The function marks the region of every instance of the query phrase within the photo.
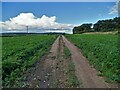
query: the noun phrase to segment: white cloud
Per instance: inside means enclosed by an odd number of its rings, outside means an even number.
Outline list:
[[[4,22],[0,22],[0,27],[1,27],[8,30],[16,30],[14,29],[18,30],[16,29],[20,30],[21,28],[21,30],[26,28],[27,25],[29,28],[43,29],[43,30],[46,29],[71,29],[75,26],[71,24],[63,24],[56,22],[56,16],[49,17],[45,15],[43,15],[43,16],[39,18],[35,17],[32,13],[21,13],[17,16],[12,18],[10,18],[10,20]]]
[[[116,4],[111,8],[109,14],[118,14],[118,4],[120,1],[120,0],[117,0]]]

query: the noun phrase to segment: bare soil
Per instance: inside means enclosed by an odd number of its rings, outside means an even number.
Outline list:
[[[117,86],[118,85],[109,84],[105,82],[103,77],[97,76],[97,71],[93,68],[90,66],[88,61],[82,54],[80,50],[75,45],[70,42],[63,36],[59,36],[55,41],[51,48],[51,49],[47,55],[43,56],[41,60],[40,60],[36,63],[35,67],[30,68],[26,73],[25,76],[26,78],[24,82],[26,85],[24,86],[31,88],[29,87],[33,88],[37,87],[38,88],[67,88],[69,87],[67,79],[68,79],[68,76],[66,75],[67,65],[67,60],[65,60],[64,55],[64,46],[67,46],[71,53],[72,60],[75,66],[75,73],[79,81],[82,82],[80,86],[83,88],[116,88]]]
[[[85,34],[118,34],[118,31],[110,31],[112,32],[108,31],[110,32],[92,32],[82,33]]]

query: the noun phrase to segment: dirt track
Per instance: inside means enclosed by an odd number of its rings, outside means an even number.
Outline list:
[[[65,73],[67,65],[67,62],[63,56],[63,51],[64,45],[67,46],[71,53],[72,57],[72,61],[74,62],[75,66],[76,73],[75,73],[79,81],[82,82],[82,88],[113,88],[118,86],[106,83],[102,77],[97,76],[97,73],[95,69],[90,67],[88,60],[83,56],[78,48],[70,42],[63,36],[59,36],[56,40],[52,46],[52,47],[49,53],[45,56],[38,62],[36,64],[34,68],[32,68],[26,72],[25,77],[27,77],[25,83],[27,83],[27,87],[31,87],[46,88],[50,88],[54,87],[59,88],[65,88],[69,87],[67,83],[67,75]]]
[[[50,53],[49,51],[48,55],[46,55],[40,60],[38,61],[34,68],[33,66],[29,71],[27,71],[25,75],[26,79],[25,83],[27,84],[24,86],[30,87],[45,88],[62,88],[69,87],[67,81],[67,76],[65,72],[66,72],[67,62],[64,57],[63,51],[64,47],[64,43],[63,42],[62,37],[59,36],[54,43],[51,48]]]

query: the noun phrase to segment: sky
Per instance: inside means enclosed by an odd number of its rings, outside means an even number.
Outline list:
[[[118,14],[120,18],[120,2],[119,0],[118,7]]]
[[[84,23],[96,23],[98,20],[109,19],[117,17],[116,2],[3,2],[2,5],[2,20],[0,24],[0,26],[4,27],[6,29],[11,32],[11,31],[15,31],[20,29],[23,30],[25,29],[25,25],[29,26],[34,33],[34,31],[32,30],[38,29],[43,32],[49,32],[50,30],[47,29],[54,29],[50,31],[56,31],[54,30],[57,29],[61,29],[61,31],[59,30],[56,32],[61,32],[66,30],[64,29],[68,29],[67,32],[72,33],[71,30],[72,30],[74,26],[76,26],[80,25]],[[44,31],[41,30],[44,29]],[[2,26],[1,24],[2,22]]]

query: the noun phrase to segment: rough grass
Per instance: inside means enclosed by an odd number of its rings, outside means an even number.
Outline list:
[[[65,57],[68,63],[67,71],[66,72],[68,73],[66,73],[68,77],[68,81],[69,87],[73,87],[71,88],[76,87],[80,87],[80,84],[75,74],[75,66],[71,59],[71,54],[68,48],[66,47],[65,46],[64,51]]]

